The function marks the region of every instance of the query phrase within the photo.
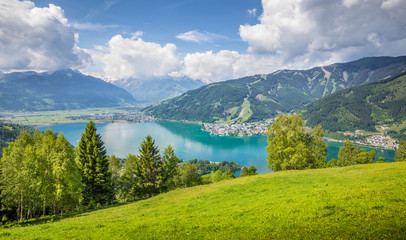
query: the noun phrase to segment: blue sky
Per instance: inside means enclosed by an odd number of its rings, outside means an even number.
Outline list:
[[[248,45],[239,38],[239,26],[246,24],[256,24],[258,15],[247,12],[255,8],[254,12],[261,13],[261,0],[245,0],[241,1],[231,0],[114,0],[51,0],[35,0],[34,3],[39,7],[47,7],[51,3],[62,7],[67,18],[80,29],[74,29],[80,34],[80,48],[91,48],[95,45],[102,45],[115,35],[120,34],[124,36],[130,36],[132,32],[143,31],[143,40],[150,42],[155,42],[163,45],[169,42],[177,45],[178,51],[182,54],[195,51],[206,51],[210,50],[217,51],[225,49],[246,52]],[[212,39],[197,43],[179,40],[176,36],[190,31],[197,31]]]
[[[226,80],[250,75],[268,73],[281,69],[304,69],[316,66],[348,61],[370,56],[397,56],[406,54],[406,22],[404,18],[406,7],[406,0],[331,0],[327,1],[313,0],[85,0],[0,0],[0,72],[32,70],[39,71],[52,71],[60,69],[71,68],[111,81],[126,79],[152,80],[156,79],[185,77],[201,80],[207,83]]]

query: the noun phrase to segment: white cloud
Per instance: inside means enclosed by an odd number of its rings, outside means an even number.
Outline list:
[[[263,73],[269,73],[281,66],[279,61],[271,57],[259,56],[248,54],[240,54],[235,51],[223,50],[216,53],[209,51],[202,53],[199,52],[195,53],[190,53],[186,55],[183,61],[183,69],[176,75],[186,76],[192,79],[200,79],[207,83],[215,82]]]
[[[406,22],[403,15],[406,11],[406,4],[404,0],[334,0],[330,1],[310,0],[262,0],[263,12],[259,19],[259,23],[255,25],[240,25],[240,37],[249,44],[248,51],[252,53],[263,54],[270,54],[283,59],[285,63],[297,62],[307,60],[313,63],[317,61],[328,62],[332,60],[345,61],[371,55],[400,55],[406,53],[406,49],[394,47],[406,40]]]
[[[203,33],[197,30],[193,30],[177,35],[176,38],[185,41],[200,43],[205,42],[210,42],[214,40],[215,39],[222,38],[224,39],[225,37],[218,34],[217,34],[206,32]]]
[[[28,1],[6,0],[2,0],[0,7],[0,71],[23,70],[53,70],[78,66],[89,60],[89,56],[77,46],[78,36],[69,30],[69,24],[61,8],[52,4],[48,7],[42,8],[35,7],[35,3]]]
[[[247,11],[249,15],[249,16],[254,17],[256,17],[257,10],[255,7],[254,9],[250,9]]]
[[[384,0],[381,5],[381,8],[386,9],[391,9],[399,6],[403,4],[403,10],[406,3],[404,0]]]
[[[169,43],[164,46],[156,43],[143,41],[142,39],[136,37],[142,33],[140,32],[134,34],[132,38],[124,38],[120,35],[113,36],[106,46],[99,46],[91,51],[92,57],[96,65],[101,65],[106,78],[113,80],[133,78],[143,79],[147,79],[163,77],[167,77],[170,73],[178,70],[181,63],[181,58],[176,52],[176,45]]]

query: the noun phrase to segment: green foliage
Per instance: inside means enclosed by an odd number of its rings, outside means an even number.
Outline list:
[[[100,134],[98,134],[95,124],[91,121],[89,121],[85,128],[84,133],[82,133],[78,146],[78,155],[77,155],[79,166],[81,171],[83,187],[82,192],[83,200],[83,204],[90,205],[90,203],[97,204],[107,204],[112,202],[114,197],[113,187],[111,182],[112,174],[110,171],[109,161],[106,154],[106,150]]]
[[[244,166],[241,171],[240,176],[241,177],[248,176],[249,175],[248,168]]]
[[[143,194],[146,195],[151,196],[160,192],[160,189],[163,185],[163,173],[161,157],[157,146],[155,146],[155,142],[149,134],[142,142],[139,149],[139,154],[136,158],[135,172],[139,179],[139,182],[142,188]]]
[[[78,168],[76,164],[73,148],[62,134],[58,135],[47,129],[43,134],[36,130],[32,137],[27,131],[22,131],[17,140],[4,149],[4,155],[1,161],[1,174],[0,179],[2,198],[2,208],[6,210],[6,218],[10,221],[9,209],[16,209],[17,216],[17,220],[21,221],[27,219],[50,213],[61,215],[66,212],[72,212],[79,202],[80,194],[80,177]]]
[[[405,222],[406,216],[406,162],[360,165],[341,168],[330,168],[314,170],[277,172],[242,178],[186,189],[180,189],[147,199],[90,212],[52,222],[4,229],[0,229],[0,238],[5,240],[18,239],[225,239],[403,239],[406,234]]]
[[[338,158],[337,165],[340,166],[348,166],[352,165],[361,164],[373,163],[375,159],[375,152],[376,151],[372,150],[368,152],[364,149],[360,148],[359,146],[357,147],[353,146],[352,142],[348,140],[346,140],[343,145],[340,149],[338,154]]]
[[[7,123],[3,122],[0,121],[0,159],[2,156],[3,148],[7,147],[10,142],[14,142],[17,138],[22,130],[26,130],[28,133],[32,135],[34,133],[35,129],[31,127],[11,123]]]
[[[121,172],[123,167],[121,162],[119,158],[117,158],[114,154],[109,157],[108,157],[111,175],[111,179],[112,189],[115,196],[117,196],[119,192],[120,186],[120,178]]]
[[[395,160],[396,162],[401,161],[406,161],[406,141],[401,140],[399,144],[399,146],[395,154]]]
[[[338,165],[337,160],[334,158],[332,159],[331,160],[327,162],[326,167],[330,168],[333,167],[337,167]]]
[[[369,131],[376,131],[376,126],[381,125],[389,126],[393,129],[387,132],[394,138],[405,138],[405,133],[406,129],[395,129],[394,127],[403,123],[406,119],[406,110],[404,107],[406,104],[406,72],[397,76],[377,82],[347,89],[337,92],[308,105],[303,113],[308,125],[313,126],[320,124],[325,129],[333,132],[340,131],[353,131],[358,129]]]
[[[182,166],[180,178],[181,182],[184,187],[190,187],[194,186],[199,185],[201,181],[200,180],[198,173],[198,171],[195,164],[189,163]]]
[[[137,175],[137,157],[133,154],[128,154],[125,162],[124,163],[124,168],[119,178],[119,182],[118,199],[123,202],[132,201],[136,200],[142,196],[142,188],[139,182]]]
[[[257,175],[258,173],[257,174],[257,169],[253,166],[251,165],[248,169],[248,175]]]
[[[313,168],[319,168],[324,166],[327,155],[327,145],[323,143],[322,139],[324,135],[323,131],[321,127],[317,127],[314,129],[312,134],[305,133],[302,117],[299,113],[291,116],[283,115],[278,115],[274,123],[269,128],[267,133],[268,137],[267,156],[268,168],[275,170],[273,171]]]
[[[219,163],[213,162],[211,162],[207,160],[200,160],[195,159],[187,161],[187,163],[195,164],[198,170],[200,176],[204,175],[209,174],[212,172],[216,172],[217,170],[221,170],[221,172],[225,172],[229,171],[233,172],[237,171],[241,169],[241,166],[237,163],[233,162],[223,161]]]
[[[169,145],[165,148],[162,160],[163,164],[163,191],[172,190],[176,188],[178,184],[177,179],[178,179],[180,174],[180,170],[178,166],[179,159],[177,157],[171,145]]]

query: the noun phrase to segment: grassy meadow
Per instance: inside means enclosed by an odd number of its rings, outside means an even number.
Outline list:
[[[339,168],[278,172],[234,179],[211,184],[173,191],[144,200],[110,207],[65,218],[23,226],[18,226],[0,229],[0,239],[406,239],[406,162],[361,165]]]

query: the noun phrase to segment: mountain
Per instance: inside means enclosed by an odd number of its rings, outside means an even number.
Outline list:
[[[406,56],[399,57],[370,57],[347,63],[338,63],[322,67],[316,67],[309,70],[282,70],[266,75],[259,75],[210,84],[187,92],[178,97],[155,104],[144,109],[145,113],[159,118],[166,119],[212,122],[219,120],[233,122],[257,121],[273,117],[282,112],[288,112],[301,109],[306,105],[322,97],[343,89],[377,81],[400,73],[406,70]]]
[[[324,129],[331,131],[353,131],[357,129],[371,131],[377,131],[376,126],[384,126],[390,129],[388,132],[394,138],[406,139],[406,72],[397,76],[373,83],[347,89],[334,93],[306,106],[303,112],[304,117],[307,121],[307,125],[314,126],[321,124]]]
[[[189,90],[195,89],[206,84],[198,80],[194,80],[187,78],[170,78],[166,79],[143,80],[131,79],[123,80],[119,80],[112,82],[112,83],[119,87],[124,89],[131,93],[138,103],[148,105],[158,102],[162,100],[172,98],[180,95],[185,92]]]
[[[30,111],[53,110],[78,109],[100,107],[111,107],[128,106],[135,103],[134,98],[126,91],[112,84],[97,78],[81,74],[80,72],[71,70],[61,70],[51,73],[23,72],[17,72],[0,75],[0,93],[1,99],[0,106],[0,110],[5,111]]]

